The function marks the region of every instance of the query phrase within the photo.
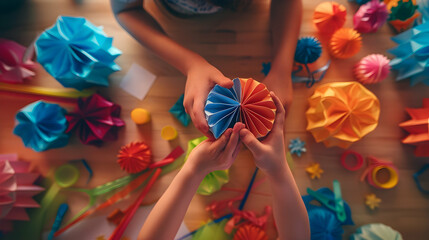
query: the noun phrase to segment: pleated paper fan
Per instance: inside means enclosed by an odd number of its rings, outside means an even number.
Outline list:
[[[361,33],[367,33],[376,32],[386,21],[389,15],[388,9],[384,3],[377,0],[373,0],[361,6],[355,14],[353,18],[354,29]]]
[[[364,225],[357,229],[356,233],[355,233],[350,236],[350,240],[401,240],[403,239],[401,234],[397,231],[388,226],[381,223],[374,223],[370,224]]]
[[[268,237],[265,231],[259,227],[251,224],[244,224],[239,227],[234,235],[234,236],[233,240],[268,240]]]
[[[354,69],[354,73],[356,80],[363,84],[372,84],[380,82],[386,78],[390,72],[390,66],[389,64],[390,60],[384,56],[380,54],[372,54],[363,58],[355,65]]]
[[[333,56],[337,58],[344,59],[349,58],[353,56],[359,52],[362,45],[362,41],[361,36],[356,30],[349,28],[341,28],[334,33],[330,41],[329,45],[330,51]]]
[[[315,10],[313,16],[313,22],[317,28],[321,33],[327,34],[331,34],[342,27],[346,20],[346,8],[342,5],[333,1],[325,2],[318,5]]]
[[[142,171],[146,169],[152,162],[152,153],[148,145],[143,142],[138,141],[136,142],[132,142],[122,147],[119,152],[117,161],[123,170],[129,173],[137,173]]]
[[[265,85],[252,79],[243,79],[235,78],[233,88],[227,89],[216,85],[209,94],[206,102],[205,111],[207,122],[215,138],[219,138],[226,129],[231,128],[239,121],[243,122],[250,131],[257,137],[262,137],[267,135],[272,128],[275,116],[276,108],[268,90]]]

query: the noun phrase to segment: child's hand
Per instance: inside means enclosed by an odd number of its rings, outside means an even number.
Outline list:
[[[278,74],[273,71],[270,71],[263,81],[263,82],[267,87],[270,90],[275,90],[276,95],[280,100],[286,110],[286,116],[293,100],[293,90],[291,77]]]
[[[193,122],[197,129],[199,129],[203,134],[213,140],[213,136],[210,131],[205,117],[204,110],[205,102],[210,91],[216,84],[226,88],[230,88],[233,86],[233,82],[228,78],[223,75],[220,71],[208,63],[204,61],[196,64],[190,68],[188,72],[184,98],[184,105],[186,112],[190,115]]]
[[[237,156],[240,148],[239,133],[242,128],[244,128],[244,124],[240,123],[236,123],[233,129],[229,128],[224,133],[220,138],[216,140],[212,140],[208,139],[199,144],[191,153],[186,164],[189,164],[195,173],[200,173],[204,176],[213,171],[218,170],[223,170],[229,168],[232,164]]]
[[[247,129],[240,129],[240,138],[243,143],[247,146],[252,153],[255,159],[255,164],[262,170],[267,174],[271,176],[280,176],[277,174],[284,171],[286,165],[286,161],[284,144],[284,137],[283,128],[285,116],[285,111],[282,104],[277,96],[271,91],[271,95],[273,99],[277,109],[274,125],[271,131],[267,137],[261,142]]]

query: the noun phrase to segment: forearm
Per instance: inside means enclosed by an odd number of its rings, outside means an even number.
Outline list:
[[[302,14],[302,0],[272,0],[270,12],[270,20],[273,44],[273,52],[274,54],[270,72],[272,74],[278,74],[281,76],[291,76],[293,65],[295,51],[300,29]]]
[[[140,43],[152,51],[165,61],[173,66],[186,75],[191,67],[196,64],[203,64],[207,63],[203,58],[194,52],[182,46],[167,36],[156,20],[139,5],[126,8],[121,7],[117,0],[111,0],[113,10],[116,18],[120,25],[136,39]]]
[[[280,174],[274,175],[269,175],[268,178],[270,182],[273,199],[273,212],[277,227],[280,240],[288,240],[292,239],[297,240],[305,240],[310,239],[310,227],[307,212],[294,179],[287,165]]]
[[[196,173],[187,162],[175,177],[170,185],[152,210],[145,222],[139,234],[139,239],[144,240],[169,239],[173,239],[177,233],[178,230],[185,215],[191,200],[204,176],[204,175]]]

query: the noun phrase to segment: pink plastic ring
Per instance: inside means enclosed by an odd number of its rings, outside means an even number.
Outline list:
[[[346,150],[341,156],[341,163],[344,168],[350,171],[356,171],[360,169],[362,167],[364,160],[361,154],[351,150]],[[346,159],[348,155],[353,155],[356,160],[356,164],[353,166],[351,166],[346,163]]]

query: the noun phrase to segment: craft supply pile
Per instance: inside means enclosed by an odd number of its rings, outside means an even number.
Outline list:
[[[305,86],[310,93],[305,113],[306,129],[316,142],[327,148],[336,147],[344,149],[337,161],[353,179],[355,185],[368,183],[374,191],[362,196],[362,205],[366,205],[368,212],[385,211],[379,207],[390,199],[381,199],[375,194],[379,191],[392,191],[400,181],[401,173],[388,156],[378,154],[364,155],[352,149],[355,142],[362,141],[383,122],[378,121],[383,109],[377,96],[365,86],[383,82],[391,73],[399,81],[410,81],[410,85],[429,85],[429,4],[418,5],[414,0],[378,1],[356,1],[346,6],[334,1],[323,2],[315,8],[312,20],[317,34],[300,38],[297,45],[292,79],[294,84]],[[123,53],[114,46],[115,41],[99,27],[82,17],[59,16],[55,23],[39,35],[31,46],[25,47],[10,39],[0,39],[0,91],[27,97],[35,101],[16,111],[14,133],[22,139],[22,144],[36,152],[65,147],[75,138],[80,139],[72,144],[92,145],[102,149],[105,142],[117,140],[129,118],[129,123],[143,126],[153,120],[150,113],[143,104],[128,112],[121,111],[121,106],[110,100],[109,96],[98,91],[99,87],[120,88],[140,100],[145,98],[157,77],[137,64],[133,65],[118,86],[109,85],[109,75],[122,69],[115,61]],[[52,183],[45,184],[40,174],[29,169],[29,162],[20,160],[19,153],[0,153],[0,235],[12,239],[35,239],[43,236],[47,239],[54,239],[70,231],[77,231],[103,210],[113,206],[132,195],[138,197],[126,208],[117,207],[107,215],[98,218],[114,227],[114,231],[101,233],[99,239],[129,239],[125,233],[133,217],[139,213],[139,207],[158,179],[181,166],[193,149],[207,138],[203,136],[189,141],[187,146],[178,146],[161,160],[155,161],[153,156],[157,150],[148,142],[137,139],[117,149],[117,167],[128,173],[125,177],[114,179],[94,188],[76,187],[75,183],[86,175],[88,184],[97,173],[91,169],[91,162],[81,158],[54,169],[47,177]],[[204,109],[208,125],[215,138],[219,138],[226,129],[233,127],[236,122],[242,122],[258,139],[269,135],[275,118],[276,108],[268,89],[264,84],[253,79],[236,77],[232,88],[228,89],[217,85],[209,92]],[[308,188],[303,198],[311,224],[311,239],[403,239],[398,231],[376,221],[359,227],[351,236],[344,236],[343,226],[354,225],[353,210],[343,199],[341,182],[334,180],[331,185],[318,189]],[[214,201],[206,207],[212,219],[196,229],[179,233],[176,239],[212,239],[213,234],[218,239],[268,239],[267,226],[272,214],[270,205],[260,212],[243,209],[247,199],[252,198],[251,191],[264,181],[258,178],[256,169],[247,188],[240,193],[231,193],[231,198]],[[353,58],[364,46],[362,40],[378,31],[386,23],[395,34],[391,40],[398,45],[388,51],[393,58],[389,59],[383,52],[376,52],[356,61],[354,69],[349,72],[350,81],[322,83],[333,62]],[[416,157],[429,157],[429,98],[421,99],[421,108],[406,108],[410,119],[398,125],[409,135],[402,139],[403,144],[413,145]],[[224,185],[230,181],[229,169],[208,173],[196,192],[205,196],[224,190]],[[67,199],[59,204],[53,204],[63,192],[78,192],[88,196],[88,204],[73,215],[69,210]],[[293,163],[309,152],[307,144],[299,138],[289,138],[287,160],[293,172]],[[36,74],[35,69],[40,65],[65,88],[38,87],[28,84]],[[185,129],[192,127],[192,120],[183,108],[183,93],[169,111]],[[312,182],[317,181],[327,173],[322,169],[325,163],[316,161],[308,165],[305,170]],[[173,142],[180,134],[172,123],[155,132],[165,141]],[[414,174],[415,187],[426,195],[429,191],[420,183],[421,175],[427,174],[428,164]],[[352,28],[345,28],[347,11],[355,10]],[[138,89],[132,72],[138,73],[145,82],[145,86]],[[270,69],[270,62],[263,62],[262,73],[266,76]],[[55,219],[48,219],[49,211],[57,212]],[[321,58],[323,52],[328,53],[329,59]],[[318,38],[328,39],[325,45]],[[69,222],[62,221],[67,214]],[[293,112],[288,117],[297,117]]]

